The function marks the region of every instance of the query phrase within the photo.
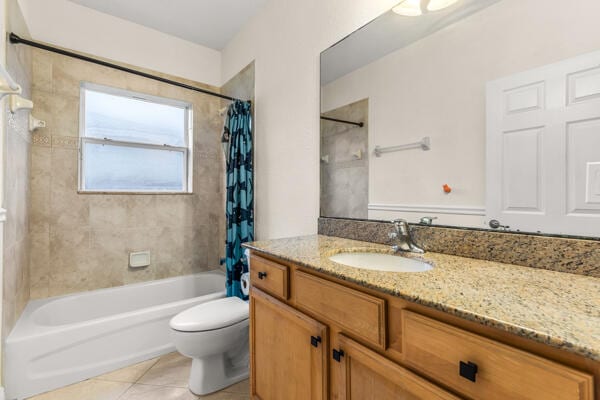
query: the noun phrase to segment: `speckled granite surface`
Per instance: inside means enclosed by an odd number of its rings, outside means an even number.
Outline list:
[[[513,264],[542,269],[592,276],[600,278],[600,240],[591,240],[496,232],[431,226],[411,225],[414,241],[420,246],[429,251],[466,257]],[[391,225],[385,222],[329,218],[319,218],[319,234],[386,244],[389,240],[387,234],[391,229]]]
[[[397,273],[373,271],[349,267],[329,261],[330,256],[341,251],[367,251],[389,252],[389,247],[384,245],[321,235],[307,236],[249,243],[244,246],[339,278],[394,295],[409,301],[431,307],[465,319],[512,333],[595,360],[600,362],[600,278],[530,268],[514,265],[430,252],[424,254],[421,259],[435,266],[431,271],[416,273]]]

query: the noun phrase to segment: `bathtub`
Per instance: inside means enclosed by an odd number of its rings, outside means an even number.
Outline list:
[[[225,296],[225,276],[219,270],[197,274],[63,296],[29,302],[18,322],[6,340],[5,349],[5,383],[8,399],[20,399],[67,385],[176,350],[170,337],[169,320],[179,312],[198,304]]]

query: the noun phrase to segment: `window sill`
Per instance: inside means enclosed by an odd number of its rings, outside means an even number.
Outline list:
[[[164,191],[152,192],[138,192],[116,191],[84,191],[78,190],[77,193],[83,195],[142,195],[191,195],[196,194],[193,192],[168,192]]]

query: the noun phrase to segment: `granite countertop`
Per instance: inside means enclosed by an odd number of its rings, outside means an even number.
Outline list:
[[[425,272],[413,273],[382,272],[349,267],[330,261],[329,256],[344,251],[373,251],[391,253],[390,246],[321,235],[306,236],[246,243],[245,247],[351,282],[400,297],[408,301],[428,306],[459,317],[508,332],[595,360],[600,362],[600,279],[591,277],[429,252],[423,255],[401,254],[408,257],[421,259],[433,265],[433,269]]]

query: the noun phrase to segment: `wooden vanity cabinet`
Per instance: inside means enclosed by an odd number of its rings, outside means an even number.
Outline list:
[[[338,338],[339,350],[335,349],[336,358],[332,363],[332,369],[338,368],[339,381],[333,393],[334,398],[342,400],[360,399],[365,400],[395,400],[399,399],[414,400],[419,399],[442,400],[458,400],[459,398],[442,389],[364,346],[342,334]]]
[[[250,272],[250,279],[253,284],[253,286],[259,288],[280,299],[284,300],[288,300],[289,278],[289,272],[288,267],[274,262],[259,256],[252,256],[252,265],[253,267]]]
[[[267,272],[274,280],[253,280],[250,305],[251,390],[253,399],[268,400],[351,400],[420,400],[439,399],[600,400],[600,393],[594,393],[594,379],[600,379],[600,363],[477,324],[370,289],[298,267],[292,263],[251,254],[251,265]]]
[[[326,326],[257,289],[253,289],[250,300],[251,386],[251,393],[254,399],[269,400],[284,399],[288,400],[327,399],[327,356],[328,338]]]
[[[471,398],[491,400],[534,400],[591,399],[593,391],[593,379],[590,375],[521,350],[497,342],[409,311],[404,310],[402,314],[404,346],[404,362],[425,374]]]

